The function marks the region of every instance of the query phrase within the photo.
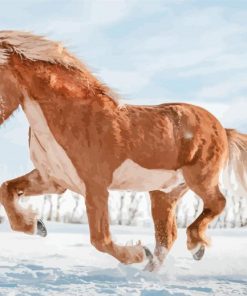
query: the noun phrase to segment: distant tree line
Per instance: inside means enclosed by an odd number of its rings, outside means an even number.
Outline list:
[[[45,220],[67,223],[87,223],[87,218],[85,205],[83,196],[70,192],[64,195],[50,195],[48,194],[41,197],[27,198],[22,198],[21,202],[24,207],[28,207],[32,206],[41,218]],[[120,192],[118,193],[110,194],[109,203],[109,209],[111,224],[116,225],[152,225],[149,194],[145,193],[125,192]],[[227,196],[227,204],[223,213],[209,225],[212,228],[222,228],[247,227],[247,197],[245,196],[236,197],[225,192]],[[201,213],[203,204],[201,200],[191,193],[188,197],[183,198],[178,204],[176,211],[177,223],[179,228],[184,228],[194,221],[199,214]],[[3,221],[5,214],[1,205],[0,214],[0,223]]]

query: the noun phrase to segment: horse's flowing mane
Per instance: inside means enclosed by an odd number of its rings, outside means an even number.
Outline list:
[[[78,70],[83,73],[89,84],[93,83],[96,87],[101,89],[101,93],[106,95],[117,103],[118,103],[118,96],[110,89],[104,84],[103,84],[96,79],[81,61],[71,54],[60,42],[56,42],[49,40],[42,36],[34,35],[28,32],[14,31],[0,31],[0,66],[6,64],[10,55],[14,53],[31,61],[41,61],[53,64],[58,64],[65,67]]]
[[[56,64],[60,64],[68,68],[70,67],[78,69],[83,71],[84,67],[80,61],[70,54],[67,50],[61,43],[48,40],[41,36],[37,36],[27,32],[13,31],[0,31],[0,63],[5,63],[7,60],[9,55],[13,52],[22,56],[29,60],[34,61],[42,61],[51,63]]]

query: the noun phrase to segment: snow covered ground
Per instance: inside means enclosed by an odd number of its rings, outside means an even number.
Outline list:
[[[179,230],[179,237],[164,266],[158,274],[152,274],[142,271],[144,264],[124,266],[108,255],[98,252],[89,244],[88,225],[75,225],[47,223],[49,234],[47,238],[34,237],[11,232],[6,224],[0,225],[0,295],[7,296],[47,295],[51,296],[56,295],[124,295],[135,296],[140,295],[144,296],[173,295],[177,296],[188,295],[215,295],[219,296],[234,295],[247,295],[247,229],[213,230],[208,231],[213,240],[212,246],[206,253],[202,261],[198,262],[193,260],[185,245],[185,230]],[[135,242],[139,239],[152,250],[154,245],[153,232],[152,228],[113,226],[112,230],[115,241],[121,244],[131,240]]]

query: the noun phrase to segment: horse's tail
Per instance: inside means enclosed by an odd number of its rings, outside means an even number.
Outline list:
[[[225,182],[227,179],[228,186],[237,187],[236,190],[240,195],[247,195],[247,135],[239,133],[239,132],[233,129],[226,129],[227,139],[228,137],[229,151],[229,156],[224,176]]]

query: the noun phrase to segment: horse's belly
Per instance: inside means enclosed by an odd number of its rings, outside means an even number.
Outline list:
[[[184,183],[183,175],[181,170],[173,171],[174,170],[151,169],[147,169],[142,167],[131,160],[127,158],[127,160],[123,162],[121,166],[114,171],[112,183],[108,189],[115,190],[128,190],[141,191],[164,190],[165,192],[169,192],[180,184]]]

